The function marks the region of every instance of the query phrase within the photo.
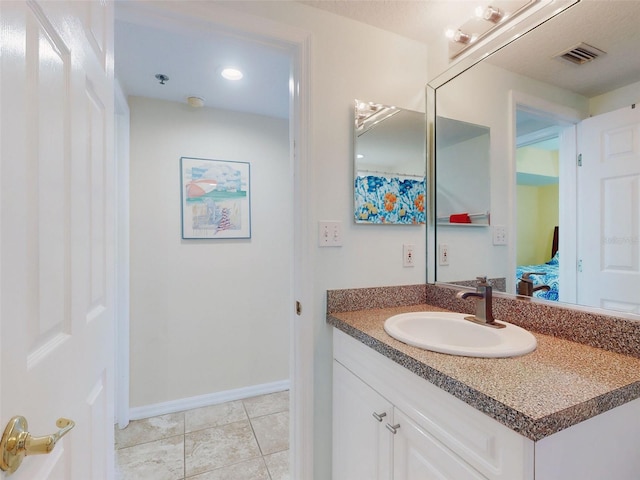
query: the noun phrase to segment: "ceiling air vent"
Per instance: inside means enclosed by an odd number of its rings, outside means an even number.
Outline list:
[[[585,43],[581,43],[554,56],[554,58],[561,58],[579,65],[590,62],[602,55],[606,54],[606,52]]]

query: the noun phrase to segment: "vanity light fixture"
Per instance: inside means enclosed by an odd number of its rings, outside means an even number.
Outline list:
[[[226,67],[222,70],[221,75],[222,77],[228,80],[236,81],[242,79],[243,77],[243,73],[239,70],[235,68],[231,67]]]
[[[509,0],[508,5],[509,11],[506,11],[501,8],[494,5],[484,6],[480,6],[475,9],[475,15],[457,28],[448,30],[445,35],[450,39],[449,48],[449,57],[452,61],[474,46],[495,31],[522,14],[525,11],[537,4],[543,4],[542,0]]]

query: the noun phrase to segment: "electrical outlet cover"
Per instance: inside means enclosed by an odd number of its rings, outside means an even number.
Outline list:
[[[440,244],[439,247],[439,265],[444,266],[449,265],[449,248],[447,244]]]
[[[414,245],[410,244],[403,244],[403,267],[414,267],[415,265],[414,249]]]

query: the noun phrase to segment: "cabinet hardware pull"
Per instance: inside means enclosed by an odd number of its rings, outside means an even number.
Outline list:
[[[400,424],[392,425],[388,423],[386,424],[386,428],[394,434],[396,434],[398,429],[400,428]]]
[[[386,412],[383,412],[379,414],[375,412],[372,413],[372,414],[375,419],[379,422],[382,422],[384,417],[387,415]]]

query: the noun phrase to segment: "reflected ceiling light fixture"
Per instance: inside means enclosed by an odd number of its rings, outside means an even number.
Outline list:
[[[500,8],[496,8],[492,6],[489,6],[485,8],[481,7],[477,7],[476,12],[476,16],[492,23],[496,24],[506,18],[504,12]]]
[[[243,74],[239,69],[232,67],[226,67],[222,69],[221,76],[226,79],[229,80],[235,81],[239,80],[243,78]]]
[[[384,105],[371,102],[367,103],[356,100],[355,104],[356,108],[355,123],[357,136],[361,135],[383,120],[402,111],[395,106]]]

